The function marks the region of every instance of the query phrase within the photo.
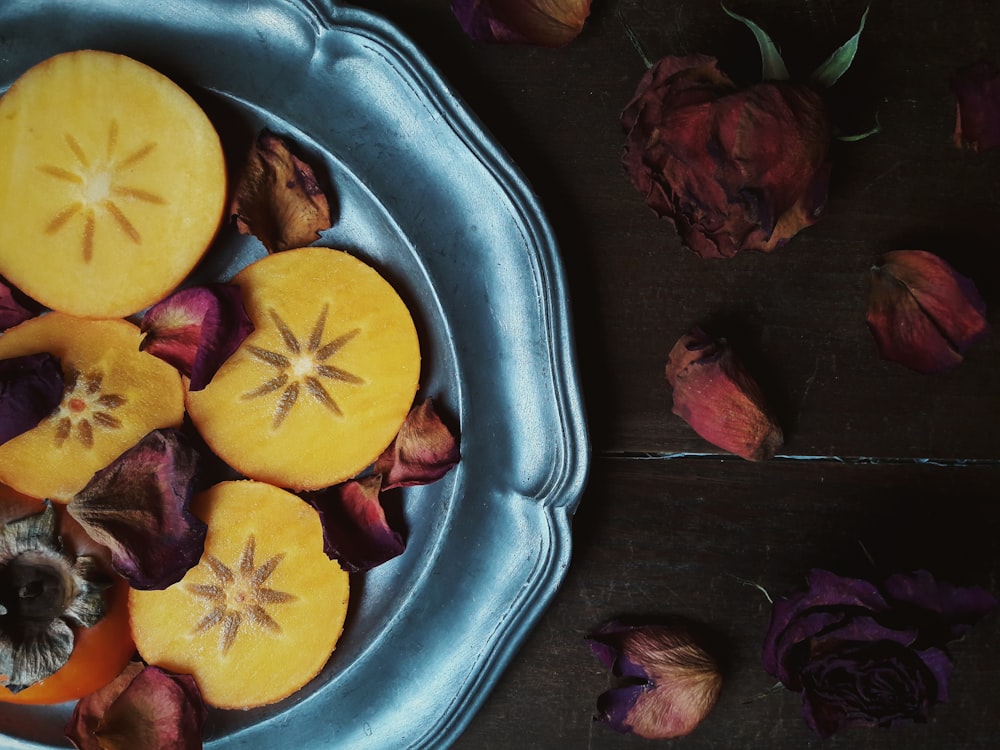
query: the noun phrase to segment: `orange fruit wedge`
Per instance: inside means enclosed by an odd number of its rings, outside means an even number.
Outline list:
[[[196,496],[191,509],[209,526],[202,560],[179,582],[163,590],[130,591],[129,605],[133,636],[141,656],[149,663],[174,672],[194,675],[206,704],[222,708],[245,708],[273,703],[295,692],[319,673],[333,651],[342,631],[349,600],[349,576],[324,552],[322,529],[318,513],[304,501],[289,492],[250,479],[221,483]]]
[[[141,334],[136,326],[124,320],[93,320],[52,312],[24,322],[0,335],[0,359],[45,352],[60,358],[65,385],[61,404],[36,426],[0,445],[0,482],[31,496],[66,503],[89,482],[95,472],[109,464],[153,429],[179,426],[183,418],[183,387],[180,375],[173,367],[151,355],[138,351]]]

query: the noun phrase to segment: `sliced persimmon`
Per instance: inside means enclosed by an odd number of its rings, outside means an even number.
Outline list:
[[[243,291],[244,304],[255,328],[204,389],[187,394],[188,412],[206,442],[221,458],[248,477],[299,490],[327,487],[353,476],[370,464],[390,444],[412,405],[420,375],[420,352],[416,330],[408,309],[393,287],[372,267],[346,252],[320,247],[306,247],[270,255],[246,267],[233,280]]]
[[[50,676],[16,693],[0,685],[0,702],[27,704],[49,704],[75,700],[93,692],[113,680],[136,653],[131,636],[128,612],[128,584],[112,571],[108,550],[90,538],[80,525],[61,506],[57,506],[58,532],[63,546],[74,556],[89,555],[99,560],[102,574],[107,577],[110,586],[105,592],[106,609],[102,618],[89,628],[77,628],[74,633],[73,650],[67,662]],[[42,512],[43,503],[0,484],[0,525],[27,515]]]
[[[59,406],[36,426],[0,445],[0,481],[30,496],[66,503],[88,483],[95,472],[108,464],[154,429],[179,426],[183,418],[183,384],[175,368],[151,355],[139,351],[141,334],[137,326],[125,320],[93,320],[52,312],[24,322],[0,336],[0,359],[47,351],[60,360],[65,382],[63,398]]]
[[[220,483],[195,497],[191,509],[209,526],[202,560],[179,582],[163,590],[130,591],[129,603],[133,637],[144,661],[171,671],[193,675],[207,704],[222,708],[245,708],[273,703],[295,692],[319,673],[328,660],[342,632],[349,599],[349,575],[324,552],[322,527],[317,511],[300,498],[284,490],[251,479]]]
[[[226,171],[220,140],[209,118],[191,96],[166,76],[131,58],[103,51],[79,50],[51,57],[26,71],[0,100],[0,273],[26,294],[54,309],[86,317],[120,317],[130,315],[161,299],[191,271],[210,244],[221,221],[226,197]]]

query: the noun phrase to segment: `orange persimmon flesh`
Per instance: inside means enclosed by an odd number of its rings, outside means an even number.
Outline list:
[[[124,320],[92,320],[51,312],[24,322],[0,335],[0,359],[45,352],[60,358],[65,384],[62,403],[35,427],[0,445],[0,481],[30,496],[66,503],[89,482],[95,472],[109,464],[153,429],[179,426],[183,418],[183,386],[180,375],[170,364],[138,350],[142,334],[134,324]]]
[[[109,552],[89,537],[82,527],[60,506],[56,506],[59,522],[59,534],[65,547],[75,555],[93,555],[99,559],[111,583],[105,594],[106,610],[104,616],[90,628],[76,628],[72,654],[66,664],[49,677],[17,693],[11,693],[6,687],[0,686],[0,702],[27,704],[49,704],[75,700],[93,692],[113,680],[136,653],[131,636],[128,612],[128,584],[111,571]],[[0,523],[43,511],[41,501],[26,496],[7,487],[0,486]]]
[[[191,508],[208,526],[203,558],[181,581],[163,590],[130,591],[129,603],[132,632],[140,654],[146,662],[174,672],[193,674],[206,704],[221,708],[245,708],[273,703],[295,692],[318,674],[328,660],[342,632],[349,599],[349,575],[324,553],[322,528],[318,513],[302,499],[284,490],[249,479],[220,483],[195,497]]]
[[[0,100],[0,274],[26,294],[53,309],[87,317],[125,317],[161,299],[188,275],[207,249],[220,225],[225,203],[227,178],[221,143],[212,123],[192,97],[163,74],[131,58],[103,51],[81,50],[53,56],[23,73]]]
[[[346,252],[320,247],[307,247],[272,254],[246,267],[232,279],[242,290],[245,306],[255,329],[203,390],[188,392],[187,406],[191,419],[209,446],[227,463],[250,478],[297,490],[323,488],[350,478],[369,465],[392,441],[412,405],[420,376],[420,351],[415,325],[405,304],[390,284],[370,266]]]

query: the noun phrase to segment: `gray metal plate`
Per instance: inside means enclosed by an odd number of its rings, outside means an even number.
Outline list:
[[[378,16],[330,3],[301,0],[5,0],[0,6],[0,87],[6,88],[24,69],[49,56],[69,49],[98,48],[127,54],[157,68],[191,91],[218,124],[232,159],[241,157],[258,128],[266,126],[296,139],[324,169],[335,192],[336,225],[318,243],[352,251],[382,270],[415,312],[424,356],[422,388],[460,428],[463,459],[458,468],[437,484],[405,491],[399,512],[409,543],[404,555],[353,581],[351,609],[344,637],[322,675],[294,696],[270,708],[211,712],[206,737],[209,748],[442,748],[457,737],[555,592],[570,560],[570,520],[585,483],[589,453],[569,324],[564,280],[551,230],[521,175],[411,43]],[[5,748],[65,747],[62,729],[73,705],[32,708],[0,705],[0,730]],[[225,278],[264,252],[255,241],[227,230],[194,279]]]

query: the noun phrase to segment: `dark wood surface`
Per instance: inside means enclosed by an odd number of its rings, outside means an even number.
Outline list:
[[[573,559],[565,583],[458,742],[458,748],[637,748],[655,745],[593,723],[595,700],[613,682],[583,641],[598,623],[619,615],[685,615],[710,625],[725,645],[728,675],[718,707],[693,734],[676,745],[687,748],[991,748],[1000,746],[1000,617],[991,617],[953,650],[957,665],[949,702],[935,708],[929,725],[849,731],[821,743],[802,723],[798,696],[773,687],[759,660],[770,605],[750,580],[776,595],[798,585],[815,565],[850,574],[875,574],[924,567],[959,583],[979,583],[998,593],[1000,564],[1000,332],[976,347],[960,367],[942,375],[924,377],[879,359],[864,321],[869,267],[879,252],[904,248],[931,249],[974,278],[986,298],[993,327],[1000,330],[1000,154],[965,154],[950,144],[955,112],[948,79],[959,67],[984,59],[1000,66],[1000,4],[985,0],[874,1],[855,66],[831,91],[835,119],[845,133],[867,131],[877,113],[882,132],[858,143],[837,143],[830,199],[821,221],[774,255],[749,254],[723,261],[706,261],[683,249],[670,224],[655,218],[623,176],[620,113],[645,69],[621,22],[629,23],[650,57],[700,52],[715,55],[736,81],[751,82],[759,75],[759,57],[751,34],[713,3],[700,0],[596,0],[584,33],[564,50],[493,46],[471,42],[459,29],[445,0],[360,0],[400,26],[430,58],[533,184],[556,233],[569,283],[581,374],[594,454],[589,483],[575,518]],[[758,465],[720,454],[671,413],[671,395],[662,373],[669,348],[686,329],[710,319],[723,319],[780,412],[788,434],[783,456]],[[793,76],[803,76],[856,31],[865,0],[733,0],[729,7],[760,22],[780,45]]]

